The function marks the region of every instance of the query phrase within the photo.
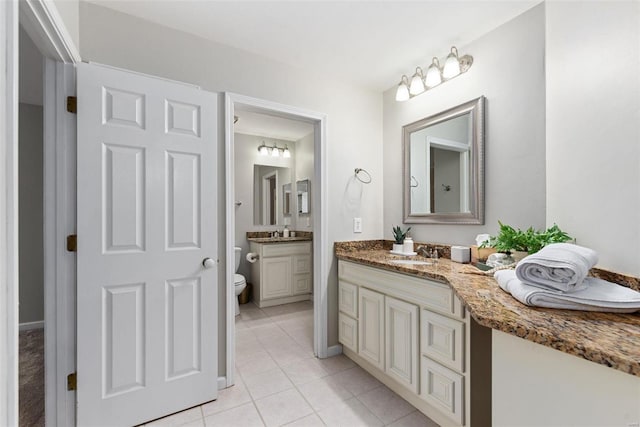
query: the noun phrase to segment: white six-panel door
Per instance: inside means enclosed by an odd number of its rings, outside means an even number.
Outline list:
[[[134,425],[217,398],[217,211],[216,207],[217,95],[186,85],[96,65],[80,64],[78,68],[78,196],[77,369],[77,425]]]

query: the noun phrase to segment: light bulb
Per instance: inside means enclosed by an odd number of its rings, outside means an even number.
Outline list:
[[[444,66],[442,74],[445,79],[449,79],[456,76],[461,72],[457,49],[455,47],[451,47],[451,53],[447,57]]]
[[[269,153],[267,146],[263,144],[258,148],[259,152],[260,155],[267,156]]]
[[[415,72],[412,78],[411,83],[409,89],[409,93],[412,95],[417,95],[425,91],[425,85],[423,81],[423,75],[421,67],[417,67]]]
[[[279,157],[279,152],[278,148],[274,145],[271,152],[272,157]]]
[[[432,63],[428,68],[425,83],[428,88],[431,88],[438,85],[442,82],[442,78],[439,66],[439,60],[434,56]]]
[[[291,156],[291,154],[287,146],[285,146],[285,148],[283,152],[283,157],[286,158],[290,158]]]
[[[409,90],[408,85],[408,77],[405,75],[403,75],[401,81],[398,86],[395,97],[396,101],[400,101],[400,102],[409,100],[410,98]]]

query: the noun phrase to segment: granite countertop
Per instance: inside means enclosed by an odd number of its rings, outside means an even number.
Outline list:
[[[394,259],[426,259],[420,256],[410,257],[391,255],[384,241],[370,241],[368,245],[363,242],[336,242],[335,252],[338,259],[448,283],[463,302],[470,314],[480,325],[505,332],[636,376],[640,376],[640,313],[627,314],[600,313],[530,307],[522,304],[500,289],[496,281],[490,276],[470,273],[475,267],[453,262],[446,258],[441,258],[436,265],[402,265],[389,263]]]
[[[283,243],[305,241],[312,241],[312,237],[306,236],[298,236],[294,237],[251,237],[247,238],[248,241],[258,243]]]

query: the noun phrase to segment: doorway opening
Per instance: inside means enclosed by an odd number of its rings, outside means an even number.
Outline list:
[[[227,385],[233,385],[237,350],[240,363],[242,349],[248,345],[239,330],[263,327],[261,339],[265,351],[275,358],[280,350],[266,339],[269,333],[276,335],[281,342],[293,348],[288,357],[295,353],[323,358],[327,357],[326,256],[327,246],[323,196],[325,175],[323,171],[324,139],[326,120],[324,115],[234,94],[226,94],[226,107],[227,241],[227,277],[243,276],[251,290],[252,299],[240,297],[240,316],[235,316],[236,293],[229,288],[227,318]],[[235,264],[233,254],[240,253],[239,263]],[[238,330],[238,344],[236,348],[236,326]]]

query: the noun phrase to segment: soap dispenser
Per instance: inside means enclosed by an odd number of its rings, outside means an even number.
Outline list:
[[[286,238],[290,237],[290,230],[289,230],[287,225],[285,225],[283,231],[283,237]]]
[[[408,236],[404,238],[403,244],[403,252],[406,254],[410,254],[414,252],[414,243],[411,237]]]

